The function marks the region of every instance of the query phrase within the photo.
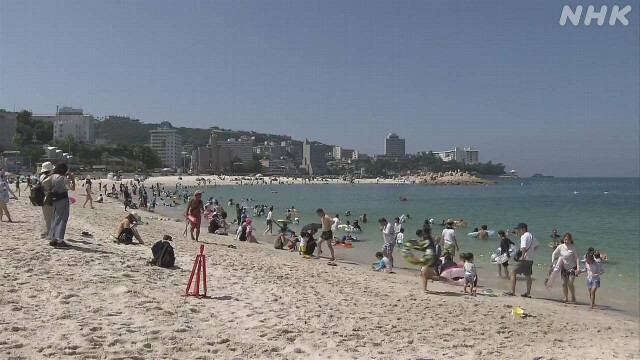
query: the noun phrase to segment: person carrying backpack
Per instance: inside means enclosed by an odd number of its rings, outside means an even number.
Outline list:
[[[47,238],[50,230],[54,211],[53,206],[53,202],[49,201],[45,201],[47,193],[51,191],[51,187],[42,183],[51,175],[54,168],[54,165],[50,162],[46,162],[42,164],[39,180],[39,183],[34,186],[31,190],[32,196],[30,196],[31,201],[37,206],[42,206],[42,210],[44,222],[44,228],[41,234],[41,238]]]

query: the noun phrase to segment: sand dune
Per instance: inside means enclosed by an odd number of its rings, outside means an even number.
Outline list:
[[[338,261],[338,267],[326,266],[326,260],[303,259],[293,253],[274,250],[272,244],[259,245],[234,242],[230,237],[203,235],[207,258],[210,300],[182,296],[199,244],[181,237],[185,223],[151,220],[142,212],[148,224],[138,227],[147,245],[126,246],[113,243],[108,238],[125,212],[119,203],[96,204],[96,210],[83,209],[78,203],[74,204],[67,234],[72,249],[55,249],[39,238],[40,208],[33,207],[24,196],[9,204],[15,224],[0,223],[0,235],[4,251],[0,259],[0,357],[6,359],[68,358],[89,359],[407,359],[449,358],[462,359],[583,359],[638,358],[638,319],[609,311],[534,299],[461,295],[459,288],[441,284],[430,285],[437,293],[425,294],[420,291],[417,277],[374,273],[364,267]],[[173,235],[177,258],[177,269],[164,269],[146,265],[151,256],[150,246],[164,234]],[[511,316],[511,306],[520,306],[535,317],[524,319]],[[94,238],[84,238],[79,235],[84,230],[91,232]],[[259,239],[269,243],[274,237]],[[238,249],[227,248],[234,243]]]

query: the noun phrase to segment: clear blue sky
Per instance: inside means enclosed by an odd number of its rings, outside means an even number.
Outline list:
[[[639,176],[640,73],[639,0],[620,0],[615,2],[543,1],[54,1],[0,0],[0,108],[31,109],[35,113],[54,113],[57,104],[80,107],[97,116],[115,114],[132,116],[147,122],[169,121],[178,126],[208,127],[213,126],[286,134],[354,148],[370,154],[382,153],[384,136],[392,131],[407,139],[407,152],[469,146],[480,150],[481,161],[501,162],[525,174],[537,172],[559,176]],[[628,26],[559,26],[558,21],[563,4],[632,5]]]

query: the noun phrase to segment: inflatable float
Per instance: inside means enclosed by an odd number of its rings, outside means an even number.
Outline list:
[[[477,237],[479,232],[471,232],[467,234],[469,235],[467,236]],[[494,236],[496,232],[494,231],[496,230],[487,230],[488,235],[490,236]]]
[[[507,261],[513,256],[514,256],[517,250],[515,245],[511,245],[507,254],[501,254],[501,249],[499,248],[493,253],[491,254],[490,261],[493,264],[501,264]]]
[[[417,240],[410,240],[405,242],[403,247],[402,252],[403,257],[406,262],[413,265],[419,265],[423,266],[429,263],[433,260],[434,254],[433,249],[426,249],[426,242],[420,242]]]
[[[547,279],[545,279],[545,285],[548,290],[551,290],[555,281],[558,277],[561,272],[561,267],[562,269],[563,262],[562,258],[558,258],[552,267],[550,268],[549,273]]]
[[[465,272],[463,268],[457,267],[452,267],[454,268],[449,268],[444,271],[440,274],[440,276],[446,279],[450,282],[456,285],[463,286],[464,286],[464,278]]]
[[[401,197],[403,196],[399,197],[399,200],[402,201],[407,201],[407,198],[405,197]]]
[[[361,230],[359,230],[350,225],[348,226],[345,224],[341,224],[337,226],[339,231],[348,232],[361,232]]]

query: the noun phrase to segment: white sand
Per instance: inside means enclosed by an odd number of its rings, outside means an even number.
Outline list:
[[[276,359],[410,359],[427,358],[482,359],[626,359],[639,357],[638,319],[621,313],[536,299],[479,296],[473,297],[461,296],[459,288],[437,283],[429,284],[436,294],[422,294],[416,277],[375,273],[363,267],[338,261],[338,267],[326,266],[326,260],[304,260],[294,253],[274,250],[271,244],[261,245],[232,242],[231,238],[204,234],[211,300],[182,297],[198,244],[182,237],[184,223],[154,220],[138,228],[147,244],[143,246],[116,245],[107,239],[125,213],[120,203],[96,204],[96,211],[81,207],[84,198],[76,193],[67,234],[72,249],[54,249],[38,236],[41,223],[40,209],[30,205],[24,193],[19,201],[9,204],[15,224],[0,223],[0,236],[4,250],[0,262],[0,359],[76,358],[81,359],[246,359],[253,358]],[[165,269],[144,265],[151,256],[150,246],[164,234],[173,235],[179,269]],[[511,306],[520,306],[535,317],[525,319],[511,316]],[[95,238],[85,239],[79,235],[83,229],[92,232]],[[237,244],[237,249],[226,248],[228,244]]]

